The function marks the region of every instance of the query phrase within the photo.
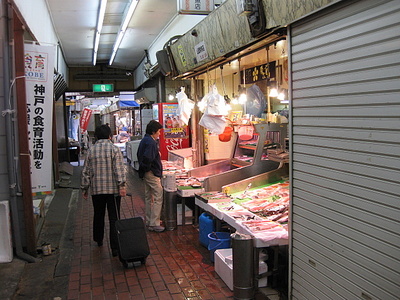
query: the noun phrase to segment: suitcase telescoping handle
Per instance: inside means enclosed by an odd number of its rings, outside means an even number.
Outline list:
[[[122,203],[122,198],[130,197],[131,199],[132,206],[133,216],[133,218],[135,214],[134,212],[133,201],[132,194],[128,193],[127,193],[125,197],[121,197],[121,201]],[[117,219],[119,220],[121,219],[120,214],[120,210],[118,210],[117,202],[116,201],[116,197],[114,197],[115,206],[117,213]]]

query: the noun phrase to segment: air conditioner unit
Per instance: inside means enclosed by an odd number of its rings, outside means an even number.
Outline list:
[[[158,65],[162,74],[165,76],[171,76],[173,71],[172,68],[167,50],[159,50],[161,51],[157,51],[156,54]]]

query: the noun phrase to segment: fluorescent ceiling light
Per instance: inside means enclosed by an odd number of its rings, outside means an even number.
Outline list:
[[[124,17],[123,21],[119,30],[118,35],[113,47],[113,51],[108,65],[112,65],[113,62],[119,47],[121,43],[127,27],[131,19],[139,0],[131,0],[129,7]]]
[[[102,29],[103,25],[105,12],[106,10],[107,0],[101,0],[100,9],[98,18],[97,27],[97,31],[100,33]]]
[[[98,17],[96,30],[94,43],[93,56],[93,65],[96,65],[97,57],[97,53],[100,40],[100,36],[103,25],[105,12],[107,3],[107,0],[101,0],[99,12]]]

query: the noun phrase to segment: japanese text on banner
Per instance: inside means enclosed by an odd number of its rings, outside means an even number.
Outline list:
[[[53,83],[54,61],[55,47],[25,44],[25,70],[27,105],[27,113],[28,133],[31,162],[31,172],[32,194],[51,193],[52,187],[52,180],[51,176],[52,164],[52,124],[53,102]]]

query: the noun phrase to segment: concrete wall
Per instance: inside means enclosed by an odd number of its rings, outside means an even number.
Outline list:
[[[46,1],[44,0],[14,0],[15,5],[20,14],[24,18],[24,22],[29,26],[29,30],[38,42],[43,45],[53,45],[57,47],[55,58],[55,67],[56,71],[63,75],[64,79],[68,82],[68,68],[65,61],[63,54],[58,44],[58,39],[55,31],[53,25],[50,15],[48,11]]]

